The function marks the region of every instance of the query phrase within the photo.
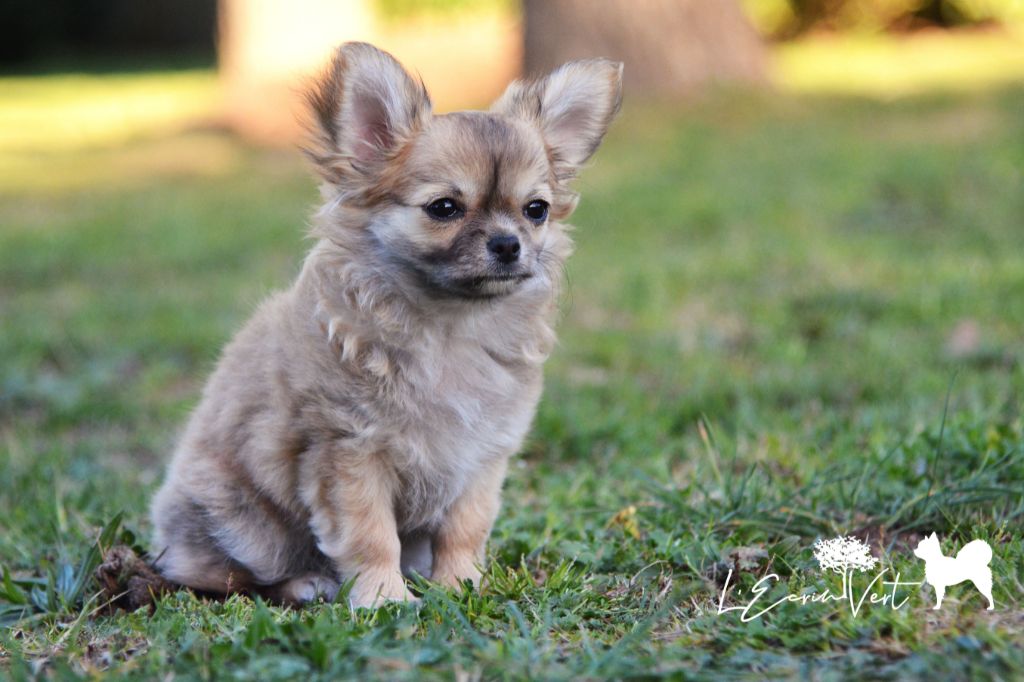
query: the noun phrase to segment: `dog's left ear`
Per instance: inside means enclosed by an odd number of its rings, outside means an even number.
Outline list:
[[[306,97],[312,113],[312,144],[307,147],[307,153],[327,180],[339,185],[372,174],[395,155],[431,118],[431,103],[422,82],[414,80],[391,55],[368,44],[352,42],[344,44],[337,50],[329,67],[308,91]]]
[[[537,125],[550,151],[558,180],[569,180],[578,169],[597,149],[611,121],[621,106],[622,78],[623,64],[605,59],[590,59],[566,63],[547,76],[536,81],[517,81],[511,84],[503,95],[491,108],[493,112],[530,121]]]

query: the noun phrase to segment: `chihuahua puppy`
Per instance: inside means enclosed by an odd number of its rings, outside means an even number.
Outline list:
[[[335,595],[343,581],[353,581],[349,598],[354,607],[413,598],[402,575],[415,572],[449,587],[480,579],[486,541],[497,514],[508,459],[521,447],[541,393],[542,365],[554,344],[553,322],[564,261],[572,249],[565,224],[578,199],[568,184],[595,151],[620,105],[622,64],[598,59],[568,63],[541,80],[513,83],[489,111],[432,115],[427,91],[388,54],[367,44],[348,43],[339,48],[327,72],[308,93],[315,139],[307,151],[322,179],[323,207],[316,213],[312,235],[317,239],[293,287],[266,300],[224,351],[187,426],[152,508],[158,570],[171,581],[207,592],[255,591],[293,604]]]

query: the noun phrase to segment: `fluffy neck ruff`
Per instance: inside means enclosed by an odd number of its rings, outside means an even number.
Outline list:
[[[391,353],[414,354],[430,342],[475,342],[497,360],[505,363],[541,365],[555,344],[554,323],[563,274],[562,265],[572,250],[572,240],[565,234],[567,226],[551,225],[533,277],[512,293],[499,298],[476,301],[432,296],[417,285],[412,275],[388,259],[362,211],[348,207],[340,202],[330,202],[318,213],[311,235],[319,240],[307,257],[298,284],[299,294],[312,308],[313,318],[325,341],[335,348],[343,362],[355,363],[376,374],[386,370]]]

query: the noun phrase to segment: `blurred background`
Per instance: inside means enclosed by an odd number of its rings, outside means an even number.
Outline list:
[[[194,124],[223,125],[261,143],[294,142],[302,109],[297,93],[305,79],[323,65],[331,48],[346,40],[365,40],[385,48],[423,76],[440,110],[487,105],[514,76],[543,71],[571,58],[602,54],[626,61],[630,99],[643,96],[683,100],[717,86],[762,86],[788,91],[850,93],[894,97],[936,88],[957,89],[986,87],[1024,77],[1024,0],[646,0],[635,4],[624,0],[417,0],[156,0],[142,4],[128,0],[7,0],[3,11],[4,39],[0,44],[0,69],[12,74],[48,75],[48,79],[6,81],[2,112],[5,146],[24,149],[32,145],[121,139],[134,133]],[[11,90],[45,88],[35,100]],[[95,75],[61,80],[59,73]],[[162,79],[143,75],[156,70],[167,73]]]

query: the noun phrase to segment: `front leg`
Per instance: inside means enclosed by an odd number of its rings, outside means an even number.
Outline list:
[[[459,586],[463,580],[470,579],[475,585],[479,582],[486,543],[501,504],[501,490],[507,467],[507,458],[502,457],[485,466],[476,480],[471,481],[463,493],[450,508],[434,538],[434,555],[432,579],[442,585]]]
[[[401,547],[396,525],[394,501],[397,482],[394,474],[377,453],[366,455],[350,455],[343,458],[325,458],[321,460],[312,519],[320,549],[334,564],[337,571],[344,580],[356,578],[348,598],[354,607],[373,607],[384,601],[416,601],[407,588],[400,567]]]

